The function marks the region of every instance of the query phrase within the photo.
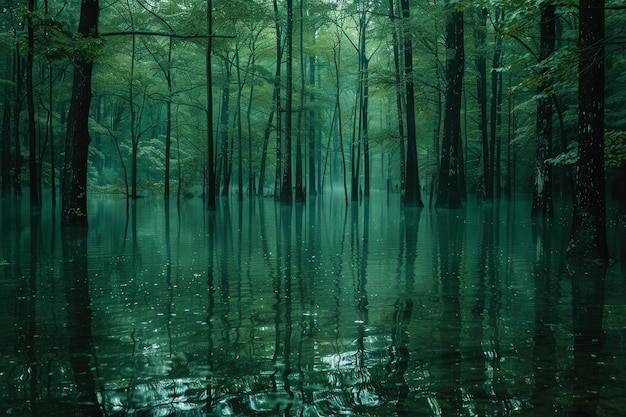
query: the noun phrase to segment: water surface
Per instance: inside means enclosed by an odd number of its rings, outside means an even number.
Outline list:
[[[622,262],[611,266],[567,264],[563,254],[569,234],[568,211],[558,208],[556,219],[539,225],[530,221],[528,200],[486,205],[470,201],[464,210],[402,209],[397,198],[376,195],[368,202],[345,207],[340,196],[323,196],[289,209],[266,199],[226,204],[209,214],[198,199],[167,205],[160,199],[142,199],[132,203],[127,216],[125,200],[110,196],[93,196],[90,203],[90,231],[60,230],[55,212],[29,213],[27,202],[8,198],[2,204],[2,240],[0,252],[0,413],[16,416],[223,416],[287,415],[292,416],[622,416],[626,410],[626,269]],[[610,220],[610,250],[618,258],[626,254],[625,226]]]

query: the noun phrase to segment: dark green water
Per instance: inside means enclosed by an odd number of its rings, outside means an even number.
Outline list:
[[[341,196],[327,196],[289,210],[265,199],[220,207],[216,213],[207,213],[199,199],[165,207],[161,199],[137,200],[127,217],[125,200],[109,196],[91,197],[89,233],[62,231],[49,209],[31,217],[27,201],[4,200],[2,207],[2,236],[0,254],[0,414],[16,416],[279,416],[623,416],[626,412],[626,266],[568,265],[563,255],[569,233],[567,211],[541,227],[530,222],[528,200],[484,206],[470,201],[462,211],[402,210],[397,200],[374,195],[370,202],[345,209]],[[615,257],[626,260],[626,229],[610,214],[610,251]]]

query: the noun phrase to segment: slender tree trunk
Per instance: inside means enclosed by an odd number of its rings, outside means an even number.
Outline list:
[[[206,16],[207,24],[207,31],[209,36],[207,40],[206,59],[206,74],[207,122],[207,175],[208,179],[207,202],[207,209],[212,211],[216,210],[216,181],[215,158],[215,144],[213,126],[213,103],[212,50],[213,20],[212,15],[213,11],[212,4],[212,0],[207,0],[207,12]]]
[[[605,28],[604,8],[605,0],[580,0],[579,11],[579,100],[578,156],[575,194],[571,237],[567,249],[568,255],[573,259],[608,260],[609,256],[606,231],[605,173],[604,162],[604,112],[605,64],[604,60]]]
[[[366,53],[366,40],[368,21],[365,10],[361,15],[359,46],[361,66],[361,108],[359,126],[359,144],[363,144],[363,158],[364,176],[363,193],[365,197],[369,197],[370,191],[370,173],[369,136],[369,59]],[[359,170],[356,171],[358,175]]]
[[[299,59],[301,72],[300,81],[300,108],[298,114],[296,148],[295,187],[295,198],[296,202],[303,202],[306,200],[305,195],[303,175],[302,135],[303,130],[302,121],[304,112],[305,92],[305,69],[304,52],[303,35],[304,31],[303,22],[304,17],[303,8],[303,0],[299,0]]]
[[[343,136],[341,105],[340,75],[341,53],[341,35],[337,34],[337,43],[333,45],[333,57],[335,73],[335,102],[337,117],[338,134],[340,142],[341,159],[342,163],[343,178],[343,182],[346,206],[348,206],[347,174]],[[332,183],[332,175],[331,177],[331,185]]]
[[[396,25],[396,19],[394,7],[394,0],[389,0],[389,16],[392,22],[392,42],[395,79],[396,101],[399,144],[400,162],[400,189],[402,202],[404,202],[406,186],[406,164],[405,139],[403,110],[402,78],[400,66],[399,44],[400,40],[398,34],[398,29]]]
[[[463,12],[449,8],[446,37],[447,58],[446,77],[446,102],[441,161],[436,207],[447,208],[460,208],[462,205],[459,187],[459,167],[458,162],[460,155],[460,118],[464,65]]]
[[[19,42],[16,42],[15,50],[14,67],[15,98],[15,102],[13,110],[14,142],[14,150],[15,154],[14,161],[14,171],[13,180],[14,194],[17,196],[21,196],[23,192],[22,187],[22,179],[21,174],[23,162],[23,159],[21,151],[20,132],[20,123],[23,101],[22,103],[23,86],[22,63],[22,59],[20,49]]]
[[[314,103],[316,99],[314,91],[316,83],[316,56],[309,56],[309,87],[311,91],[309,95],[309,100],[310,108],[308,114],[308,138],[309,142],[308,169],[308,189],[307,191],[310,196],[315,196],[317,193],[317,184],[316,167],[317,159],[316,154],[317,150],[316,143],[318,132],[315,107]],[[313,36],[312,44],[315,44],[315,36]]]
[[[285,133],[286,139],[285,156],[286,160],[283,169],[283,177],[281,191],[281,204],[290,205],[293,203],[292,189],[292,114],[293,82],[293,0],[286,0],[287,12],[286,39],[287,43],[286,64],[286,86],[285,119]]]
[[[230,104],[230,93],[231,71],[230,64],[225,56],[223,59],[224,69],[224,84],[222,87],[222,92],[220,110],[220,133],[221,139],[220,146],[221,150],[220,161],[220,176],[222,183],[222,187],[221,196],[228,196],[229,192],[230,177],[229,172],[229,164],[230,160],[229,149],[230,149],[229,142],[229,130],[230,114],[229,110]]]
[[[10,193],[11,189],[11,153],[10,155],[11,126],[10,103],[8,97],[4,101],[3,117],[2,122],[2,133],[1,137],[2,143],[2,194],[5,195]]]
[[[165,170],[164,193],[164,199],[169,200],[170,196],[170,192],[171,162],[170,164],[171,156],[171,146],[172,138],[171,140],[172,122],[172,102],[173,98],[172,85],[172,76],[171,72],[172,60],[172,49],[173,38],[169,37],[168,51],[167,66],[165,74],[167,85],[167,87],[166,119],[165,154]]]
[[[546,75],[549,69],[549,65],[546,61],[554,51],[555,43],[555,5],[541,5],[540,39],[540,74],[541,80],[538,90],[536,125],[536,148],[534,177],[533,198],[531,216],[551,217],[553,213],[552,194],[552,174],[550,165],[545,162],[551,155],[551,148],[553,127],[552,82]]]
[[[283,112],[281,100],[281,86],[282,56],[283,50],[282,41],[282,32],[280,24],[280,17],[278,4],[277,0],[273,0],[276,38],[276,53],[277,57],[274,89],[275,93],[277,118],[276,127],[276,155],[275,178],[274,196],[275,200],[280,201],[281,197],[282,177],[283,164],[282,127]]]
[[[490,166],[489,179],[489,193],[492,198],[500,192],[499,187],[500,182],[496,172],[500,171],[498,166],[500,162],[497,156],[498,143],[500,139],[498,134],[500,125],[501,93],[500,88],[501,84],[502,72],[498,69],[501,67],[502,45],[502,36],[498,33],[496,33],[495,45],[493,53],[493,57],[491,75],[491,96],[490,119],[490,131],[489,162]],[[503,19],[503,10],[495,10],[496,22]]]
[[[238,147],[238,163],[237,167],[238,173],[238,190],[237,201],[243,201],[243,145],[242,141],[243,131],[241,113],[242,115],[242,107],[241,102],[242,98],[243,86],[241,75],[239,52],[239,46],[236,46],[235,56],[238,91],[237,94],[237,117]]]
[[[408,24],[410,17],[410,9],[409,0],[401,0],[402,13],[404,24],[404,62],[406,101],[407,141],[406,177],[405,182],[406,187],[404,201],[404,205],[411,206],[423,207],[421,196],[418,165],[416,127],[414,101],[415,103],[413,75],[413,60],[412,41],[411,34],[408,29]]]
[[[69,112],[65,151],[65,159],[63,169],[63,176],[61,222],[62,226],[81,226],[86,227],[88,223],[87,208],[87,179],[88,149],[91,138],[88,131],[89,111],[92,97],[91,84],[93,63],[88,60],[79,59],[75,64],[73,82],[72,95]],[[98,26],[99,0],[83,0],[82,2],[78,32],[86,38],[97,36]]]
[[[480,193],[486,201],[493,199],[493,177],[491,174],[491,168],[489,146],[488,115],[487,83],[486,46],[486,37],[488,10],[482,7],[478,12],[479,23],[476,28],[475,33],[475,39],[478,55],[476,59],[477,75],[477,97],[479,113],[479,126],[482,148],[481,157],[481,161],[483,169],[483,188]]]
[[[29,154],[29,176],[30,198],[30,208],[37,208],[41,206],[41,201],[40,190],[38,182],[37,157],[37,148],[36,125],[35,117],[33,72],[34,60],[34,43],[35,45],[33,22],[30,14],[27,20],[27,42],[26,83],[26,89],[28,116]],[[35,9],[35,0],[29,0],[28,7],[29,13],[34,13]]]

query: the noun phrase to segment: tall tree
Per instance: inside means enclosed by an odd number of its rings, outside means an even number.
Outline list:
[[[27,43],[26,80],[27,109],[28,113],[29,158],[29,176],[30,198],[30,205],[33,209],[41,205],[40,189],[38,182],[36,128],[34,96],[34,86],[33,77],[34,57],[35,39],[33,21],[33,15],[35,11],[35,0],[29,0],[28,6]]]
[[[605,0],[579,0],[579,75],[578,98],[579,105],[578,140],[578,161],[576,167],[576,184],[571,237],[567,249],[568,255],[574,259],[608,260],[609,256],[606,232],[605,178],[604,155],[605,59],[604,53],[605,35],[605,21],[604,12]]]
[[[437,195],[436,207],[447,208],[460,208],[462,205],[459,187],[459,158],[461,157],[460,136],[461,120],[460,116],[462,100],[464,65],[464,26],[463,11],[447,1],[448,11],[446,30],[446,50],[447,48],[445,103],[444,129],[441,153],[441,162]]]
[[[415,104],[413,74],[413,50],[411,34],[408,28],[410,16],[410,11],[409,0],[401,0],[402,15],[404,26],[404,68],[406,100],[407,140],[405,191],[404,201],[405,205],[423,207],[423,203],[421,199],[417,151],[416,127],[415,118]]]
[[[10,193],[11,187],[10,179],[11,177],[11,168],[10,145],[11,134],[10,129],[10,102],[7,97],[4,102],[3,116],[1,128],[1,135],[0,139],[2,143],[2,195]]]
[[[207,32],[208,36],[206,50],[206,82],[207,116],[207,175],[208,179],[207,202],[207,208],[210,210],[216,210],[216,182],[215,159],[215,149],[213,129],[213,90],[212,85],[213,79],[212,75],[213,23],[212,12],[213,14],[212,0],[207,0],[206,20],[207,24]]]
[[[282,204],[291,205],[293,201],[292,190],[292,148],[291,144],[292,140],[292,119],[293,77],[293,0],[287,0],[286,49],[286,87],[285,110],[285,129],[286,145],[284,153],[285,159],[286,157],[282,175],[281,196],[280,200]]]
[[[63,176],[61,222],[62,226],[88,226],[87,210],[87,173],[89,144],[91,140],[88,127],[90,106],[92,95],[91,89],[93,60],[86,51],[77,57],[75,61],[71,102],[69,111],[63,170]],[[82,0],[78,33],[84,38],[97,38],[98,32],[99,0]]]
[[[536,131],[536,150],[534,176],[533,199],[531,212],[532,216],[552,216],[553,212],[552,195],[551,167],[546,161],[551,155],[553,117],[552,100],[552,83],[549,73],[549,65],[547,61],[554,51],[556,29],[555,20],[556,22],[555,6],[549,2],[544,2],[541,7],[539,67],[540,79],[538,89]]]
[[[493,197],[493,177],[491,169],[489,146],[488,113],[487,78],[486,49],[487,22],[488,12],[488,8],[479,8],[477,12],[477,23],[475,27],[475,46],[477,50],[476,67],[477,98],[479,115],[478,118],[478,124],[481,140],[481,146],[482,180],[484,185],[483,196],[484,200],[491,200]]]

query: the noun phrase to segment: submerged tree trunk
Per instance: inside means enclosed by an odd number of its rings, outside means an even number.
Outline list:
[[[546,75],[549,69],[546,61],[554,51],[556,22],[555,5],[542,5],[540,32],[540,83],[538,89],[536,124],[536,149],[534,179],[533,196],[531,216],[551,217],[553,213],[552,194],[552,171],[550,165],[545,162],[550,157],[551,149],[553,125],[552,88],[552,82]]]
[[[395,23],[396,19],[394,7],[394,0],[389,0],[389,16],[392,22],[392,41],[395,79],[396,101],[399,144],[400,162],[400,179],[401,183],[400,188],[402,203],[404,201],[406,186],[406,162],[405,147],[404,143],[405,139],[403,111],[402,80],[400,65],[399,46],[399,41],[398,30]]]
[[[315,196],[317,193],[317,186],[316,182],[317,178],[316,173],[316,162],[317,164],[316,151],[317,148],[316,143],[318,129],[314,102],[316,98],[314,91],[316,80],[315,76],[316,58],[315,56],[309,56],[309,87],[311,91],[309,95],[309,100],[310,108],[308,114],[308,145],[309,150],[308,161],[308,186],[307,193],[311,196]],[[313,44],[315,44],[315,36],[313,36]]]
[[[479,24],[475,30],[475,41],[478,51],[478,55],[476,59],[477,75],[477,96],[479,115],[479,119],[478,126],[480,131],[481,143],[481,157],[483,181],[483,189],[478,192],[486,200],[491,200],[493,197],[493,176],[491,172],[489,145],[488,116],[487,81],[486,49],[486,37],[488,10],[482,7],[478,12]]]
[[[208,210],[216,210],[216,182],[215,159],[215,143],[213,129],[213,108],[212,65],[212,36],[213,32],[212,5],[212,0],[207,0],[207,12],[206,16],[208,36],[206,54],[206,79],[207,119],[207,175],[208,179],[207,200],[207,206]]]
[[[458,162],[460,157],[460,116],[464,65],[463,12],[456,10],[450,9],[447,22],[446,43],[447,54],[445,111],[441,161],[436,207],[447,208],[460,208],[462,205],[459,187],[459,166]]]
[[[413,58],[411,34],[407,27],[410,16],[410,8],[408,0],[401,0],[402,14],[404,25],[404,53],[406,105],[407,135],[407,153],[404,204],[408,206],[424,207],[421,197],[418,166],[416,128],[414,101],[413,62]]]
[[[10,103],[8,97],[4,102],[4,106],[2,124],[1,128],[2,132],[1,138],[2,142],[2,194],[9,194],[11,190],[11,168],[10,145],[11,134],[10,127],[11,122],[10,109]]]
[[[36,125],[34,100],[33,83],[34,49],[35,40],[32,16],[29,14],[27,26],[27,44],[26,83],[27,106],[28,112],[29,159],[29,174],[30,204],[31,208],[37,208],[41,206],[41,199],[40,190],[38,182],[37,159]],[[35,0],[29,0],[28,9],[29,13],[34,13],[35,7]]]
[[[604,100],[605,76],[604,47],[605,39],[604,0],[581,0],[579,10],[579,97],[578,160],[576,168],[576,185],[571,236],[567,249],[568,255],[573,259],[607,260],[609,256],[606,231],[605,173],[604,162]]]
[[[65,151],[65,159],[63,169],[63,176],[61,222],[62,226],[88,226],[87,210],[87,179],[88,149],[91,138],[88,130],[89,112],[92,95],[91,86],[93,62],[88,59],[78,59],[75,64],[73,82],[72,94],[69,112]],[[99,0],[82,0],[78,33],[84,37],[97,36],[98,30],[98,24]]]
[[[293,0],[287,0],[287,11],[286,40],[287,44],[286,63],[286,84],[285,119],[285,137],[286,143],[284,155],[286,159],[283,169],[280,199],[281,204],[290,205],[293,203],[292,189],[292,120],[293,76]]]

